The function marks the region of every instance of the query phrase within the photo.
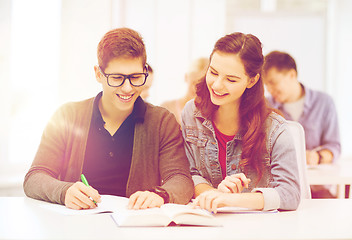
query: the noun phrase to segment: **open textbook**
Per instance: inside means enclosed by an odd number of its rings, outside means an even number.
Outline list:
[[[215,218],[213,214],[205,210],[197,208],[193,208],[189,205],[173,204],[169,203],[163,205],[159,208],[153,208],[141,210],[131,210],[126,208],[129,200],[128,198],[108,195],[102,195],[101,203],[98,203],[98,207],[94,208],[95,209],[80,210],[69,209],[63,205],[49,203],[47,202],[39,201],[39,207],[65,215],[81,215],[105,213],[110,213],[115,222],[120,226],[167,226],[171,224],[184,225],[215,226],[219,226],[220,225]]]
[[[34,200],[32,201],[38,201],[36,205],[57,213],[67,215],[81,215],[105,213],[109,213],[118,226],[167,226],[171,224],[182,225],[216,226],[220,226],[217,219],[209,211],[198,208],[194,208],[189,205],[172,204],[170,203],[162,205],[160,208],[153,208],[141,210],[133,210],[127,209],[129,199],[125,197],[114,196],[110,195],[102,195],[101,203],[99,203],[97,207],[93,209],[79,210],[70,209],[62,205],[50,203],[42,201]],[[262,211],[245,208],[235,207],[224,207],[216,209],[218,214],[224,214],[263,213],[274,213],[278,212],[277,210],[267,211]]]
[[[113,212],[112,217],[119,226],[166,226],[174,224],[179,225],[189,225],[212,226],[220,226],[213,214],[205,210],[192,208],[190,205],[184,205],[174,204],[169,203],[163,205],[159,208],[153,208],[142,210],[131,210],[125,209],[122,211]]]

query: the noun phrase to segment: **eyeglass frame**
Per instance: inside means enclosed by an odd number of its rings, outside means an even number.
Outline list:
[[[99,65],[99,70],[104,77],[106,77],[107,81],[107,84],[111,87],[119,87],[123,85],[125,83],[126,79],[128,79],[131,85],[135,87],[140,87],[144,85],[145,85],[148,75],[149,77],[148,68],[146,64],[145,68],[146,72],[142,73],[135,73],[127,75],[123,74],[116,73],[108,74],[107,74],[103,71],[102,70],[100,66]],[[117,86],[111,85],[108,80],[110,75],[118,75],[123,76],[124,79],[123,80],[121,84]],[[131,82],[131,76],[135,75],[136,74],[141,74],[145,75],[145,76],[143,84],[139,85],[136,85]]]

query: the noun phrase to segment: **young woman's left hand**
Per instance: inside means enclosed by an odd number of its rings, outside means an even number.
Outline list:
[[[234,206],[236,203],[236,194],[229,193],[225,193],[218,190],[211,190],[204,192],[197,197],[193,202],[193,206],[198,206],[203,209],[216,213],[217,212],[217,208],[221,207],[230,206]]]

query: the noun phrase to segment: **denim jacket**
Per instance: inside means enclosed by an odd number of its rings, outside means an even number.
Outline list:
[[[241,131],[235,135],[234,139],[227,143],[226,158],[226,175],[230,175],[243,172],[251,181],[248,188],[242,192],[262,192],[264,199],[264,210],[276,209],[293,210],[298,207],[300,200],[300,187],[296,154],[292,137],[288,129],[285,119],[276,113],[271,113],[266,121],[267,130],[266,144],[267,152],[263,157],[265,164],[263,171],[263,175],[259,182],[255,169],[248,167],[244,170],[239,166],[242,150],[242,136]],[[185,146],[186,154],[190,163],[190,170],[195,186],[201,183],[207,183],[215,188],[223,181],[220,164],[218,158],[218,145],[212,121],[204,117],[196,107],[193,99],[185,105],[182,115],[182,133],[185,140]]]

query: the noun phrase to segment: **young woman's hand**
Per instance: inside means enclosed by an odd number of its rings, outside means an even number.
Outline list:
[[[90,186],[86,186],[84,183],[80,182],[75,182],[71,187],[67,189],[65,197],[65,206],[69,208],[76,209],[76,210],[94,208],[97,206],[93,201],[93,200],[100,204],[101,200],[101,196],[97,193],[99,192]]]
[[[128,209],[144,209],[148,208],[159,207],[164,204],[164,199],[156,193],[148,191],[138,191],[136,192],[130,196],[128,205]]]
[[[228,176],[226,176],[224,180],[219,184],[217,189],[222,192],[227,193],[241,193],[244,188],[248,188],[250,180],[250,179],[246,177],[243,173],[238,173],[240,174],[235,174]]]
[[[235,206],[236,202],[235,197],[236,199],[236,194],[229,193],[225,193],[215,189],[216,190],[211,190],[204,192],[197,197],[193,202],[193,206],[198,206],[203,209],[205,209],[214,213],[218,212],[217,211],[217,208],[221,207],[230,206]]]

